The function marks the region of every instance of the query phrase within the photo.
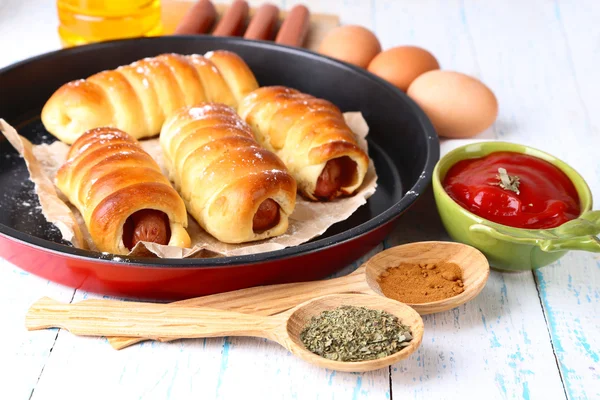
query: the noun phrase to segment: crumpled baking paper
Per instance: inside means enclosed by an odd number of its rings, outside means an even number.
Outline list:
[[[128,255],[167,258],[196,258],[245,255],[273,251],[302,244],[322,234],[332,225],[348,218],[373,195],[377,186],[377,177],[372,159],[370,161],[368,171],[362,185],[354,196],[335,200],[330,202],[315,202],[307,201],[298,193],[295,210],[289,218],[289,227],[286,233],[280,236],[260,241],[241,244],[229,244],[220,242],[202,229],[192,216],[188,215],[188,229],[192,242],[192,248],[183,248],[140,242]],[[25,160],[31,179],[34,183],[43,214],[47,220],[58,228],[65,240],[71,242],[73,246],[84,249],[97,250],[91,238],[80,213],[54,185],[54,179],[59,168],[65,161],[69,146],[59,141],[49,144],[33,145],[4,120],[0,119],[0,130]],[[368,152],[366,137],[368,133],[368,126],[360,112],[346,112],[344,116],[348,126],[356,133],[360,146]],[[142,146],[156,161],[166,175],[162,151],[158,139],[139,140]]]

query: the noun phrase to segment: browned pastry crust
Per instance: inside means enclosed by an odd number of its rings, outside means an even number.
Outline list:
[[[300,191],[311,200],[329,200],[340,196],[353,194],[361,185],[367,171],[369,160],[367,155],[358,145],[355,135],[347,125],[340,110],[330,102],[300,92],[294,89],[280,86],[261,87],[248,95],[239,103],[238,112],[253,129],[258,140],[263,146],[277,154],[284,162],[296,180]],[[342,182],[336,190],[323,197],[319,195],[320,181],[328,162],[336,161],[341,169],[352,169],[349,177]]]
[[[192,105],[206,101],[212,101],[236,107],[241,98],[258,87],[255,77],[244,61],[238,56],[231,52],[219,50],[203,55],[193,55],[165,54],[152,58],[146,58],[116,69],[100,72],[88,78],[67,83],[57,90],[46,103],[41,114],[42,122],[48,131],[65,143],[71,144],[85,131],[98,127],[114,127],[127,132],[136,139],[153,136],[159,133],[162,125],[167,117],[175,110],[187,105]]]
[[[239,243],[264,239],[285,233],[288,226],[288,217],[295,207],[296,183],[280,159],[273,153],[261,147],[255,139],[249,126],[241,120],[232,108],[221,104],[207,103],[183,108],[172,115],[165,123],[161,131],[160,140],[170,177],[186,203],[189,212],[205,230],[222,242]],[[260,222],[256,230],[258,212],[265,218],[272,218],[272,224]],[[269,199],[277,203],[280,215],[273,214],[273,207],[269,205]],[[266,200],[266,207],[259,209]]]
[[[93,241],[100,251],[126,255],[129,251],[123,240],[123,229],[126,222],[131,215],[141,210],[159,210],[168,216],[170,232],[169,246],[189,247],[190,239],[185,229],[187,225],[187,214],[184,203],[154,160],[139,145],[135,139],[118,129],[105,127],[91,130],[83,134],[70,148],[66,162],[59,170],[56,177],[56,185],[82,215]]]

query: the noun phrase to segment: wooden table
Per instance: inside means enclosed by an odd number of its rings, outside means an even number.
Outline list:
[[[446,398],[515,399],[600,399],[600,256],[582,253],[570,253],[557,263],[534,272],[512,273],[493,272],[485,289],[473,302],[454,310],[424,317],[426,331],[421,349],[409,359],[390,368],[363,374],[338,373],[314,368],[298,360],[274,343],[252,338],[232,338],[159,343],[149,342],[118,352],[111,349],[104,339],[81,338],[59,330],[26,332],[23,317],[30,304],[44,294],[62,301],[77,301],[95,295],[54,284],[21,271],[6,260],[0,260],[0,304],[3,311],[0,333],[1,399],[207,399],[212,398],[335,399]],[[597,70],[600,63],[600,4],[597,0],[575,1],[493,1],[459,0],[386,1],[305,1],[313,11],[339,14],[343,23],[359,23],[375,30],[385,48],[402,44],[416,44],[432,50],[444,68],[476,75],[494,90],[501,104],[497,124],[478,138],[522,142],[552,153],[575,167],[587,180],[596,198],[600,198],[600,75]],[[0,67],[37,54],[59,48],[54,2],[47,0],[1,0],[0,5]],[[398,228],[377,250],[403,242],[445,238],[429,194],[398,223]],[[443,142],[443,152],[461,142]],[[347,273],[358,266],[358,261],[340,273]],[[289,8],[294,1],[277,2]]]

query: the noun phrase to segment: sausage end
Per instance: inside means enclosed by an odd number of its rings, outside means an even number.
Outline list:
[[[326,201],[331,200],[342,195],[341,188],[346,186],[350,186],[356,177],[357,171],[357,164],[349,156],[342,156],[328,161],[317,181],[314,193],[314,196],[321,201]]]
[[[279,223],[280,219],[280,209],[278,203],[271,199],[267,199],[262,202],[253,218],[253,231],[256,233],[261,233],[274,227]]]
[[[164,212],[156,210],[144,209],[136,212],[129,216],[126,221],[123,228],[123,244],[131,251],[138,242],[142,241],[155,243],[163,245],[167,245],[171,235],[168,216]]]

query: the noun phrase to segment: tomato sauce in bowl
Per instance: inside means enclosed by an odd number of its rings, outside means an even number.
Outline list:
[[[570,220],[577,218],[581,212],[580,200],[576,188],[566,174],[557,167],[546,161],[526,154],[506,151],[493,153],[484,157],[459,161],[449,169],[442,183],[444,189],[453,200],[470,212],[488,220],[511,227],[530,229],[544,229],[557,227]]]

